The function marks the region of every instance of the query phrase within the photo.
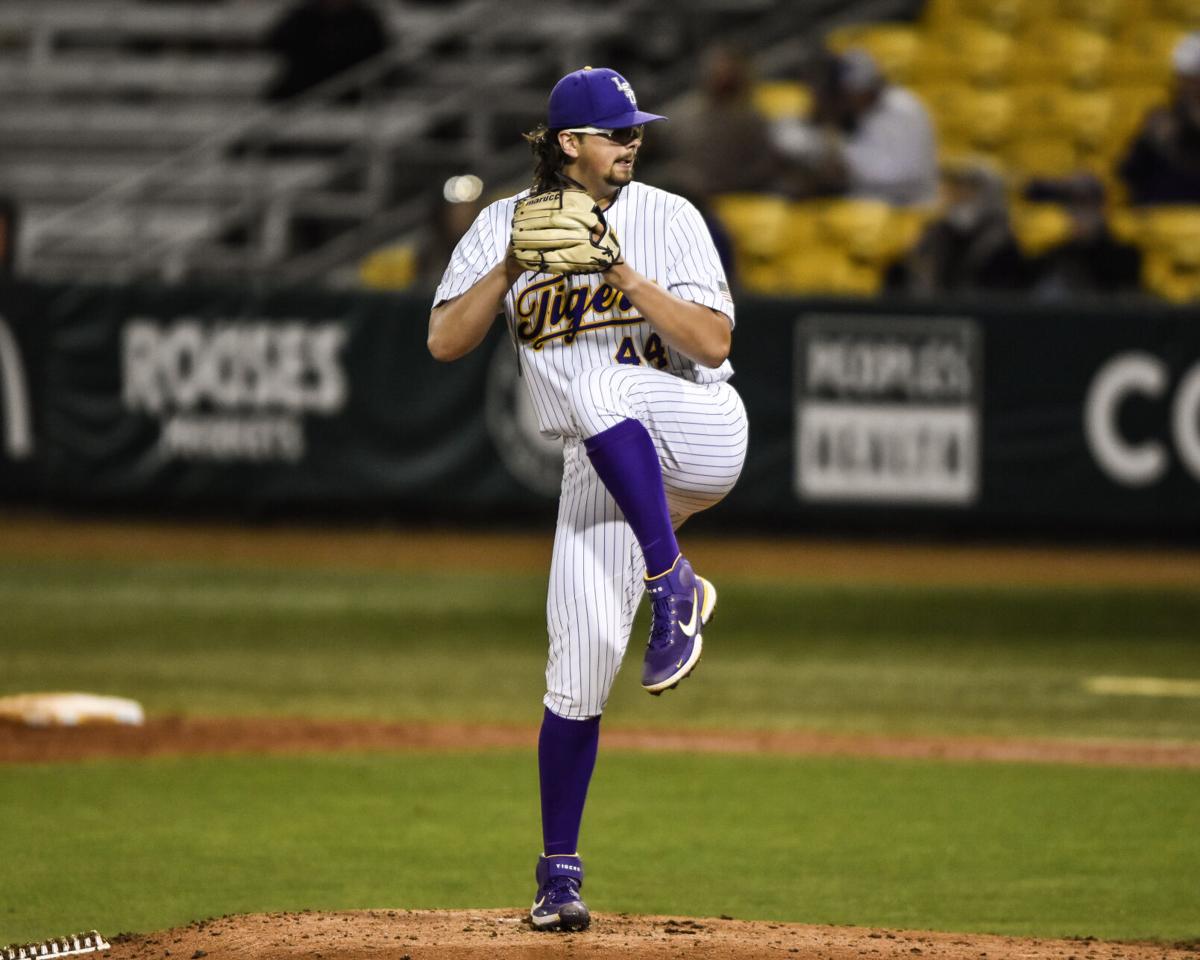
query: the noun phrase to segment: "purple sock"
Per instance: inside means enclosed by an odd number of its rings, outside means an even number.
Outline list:
[[[578,840],[587,790],[597,757],[600,717],[578,720],[564,719],[546,709],[540,733],[538,748],[543,834],[543,852],[546,856],[575,854],[578,849]]]
[[[641,422],[635,419],[627,419],[583,441],[590,460],[605,486],[622,511],[643,551],[648,575],[654,576],[669,570],[680,553],[669,514],[657,451],[650,436]]]

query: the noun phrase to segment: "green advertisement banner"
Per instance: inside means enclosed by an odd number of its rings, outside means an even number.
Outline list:
[[[452,364],[437,364],[424,348],[429,302],[409,297],[294,290],[9,285],[0,289],[0,497],[71,506],[301,516],[328,512],[411,518],[516,521],[553,516],[561,470],[560,443],[539,436],[511,346],[499,324],[479,350]],[[703,521],[828,531],[903,531],[1140,536],[1193,539],[1200,534],[1200,326],[1192,310],[1146,307],[1036,307],[1021,303],[927,303],[742,300],[732,359],[751,422],[751,450],[738,488]]]
[[[20,284],[0,288],[0,498],[29,500],[37,497],[43,486],[43,453],[41,441],[45,434],[44,424],[39,421],[44,405],[41,392],[45,382],[44,374],[46,331],[38,309],[38,291]]]

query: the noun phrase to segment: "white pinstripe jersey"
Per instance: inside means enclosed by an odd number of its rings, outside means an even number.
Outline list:
[[[699,384],[728,380],[734,371],[727,360],[717,368],[705,367],[667,346],[620,292],[604,283],[600,274],[565,277],[525,272],[507,293],[504,306],[508,322],[520,343],[523,370],[542,433],[553,436],[572,436],[577,430],[572,424],[568,394],[571,380],[586,369],[618,363],[645,363]],[[680,298],[716,309],[734,321],[734,310],[724,272],[707,227],[696,208],[684,198],[636,181],[623,187],[605,214],[621,244],[623,257],[635,270]],[[487,206],[458,243],[435,295],[434,305],[463,294],[503,259],[509,243],[514,205],[528,190]]]

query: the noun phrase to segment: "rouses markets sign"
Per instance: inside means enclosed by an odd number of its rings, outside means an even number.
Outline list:
[[[342,411],[348,396],[348,381],[340,358],[347,336],[339,322],[174,319],[167,322],[141,317],[125,322],[122,332],[122,401],[127,412],[150,416],[160,422],[160,451],[167,459],[297,463],[306,453],[304,416],[334,416]]]

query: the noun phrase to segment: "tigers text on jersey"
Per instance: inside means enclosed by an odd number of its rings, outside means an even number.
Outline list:
[[[571,417],[570,384],[584,370],[618,363],[651,366],[699,384],[726,381],[734,371],[727,360],[717,368],[706,368],[668,346],[621,292],[605,283],[600,273],[567,277],[526,272],[515,282],[505,298],[505,313],[521,349],[522,365],[542,433],[571,437],[579,432]],[[680,298],[718,310],[734,321],[734,310],[723,269],[708,230],[697,209],[684,198],[636,181],[623,187],[604,214],[621,243],[623,258],[639,273]],[[514,205],[528,190],[485,207],[457,245],[435,295],[434,306],[465,293],[503,259],[509,243]]]

